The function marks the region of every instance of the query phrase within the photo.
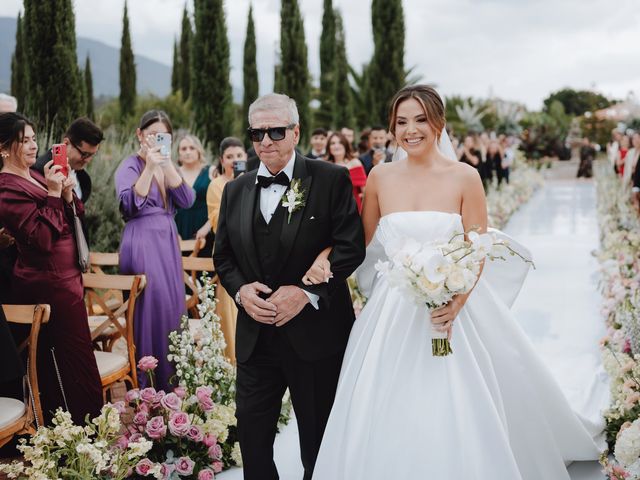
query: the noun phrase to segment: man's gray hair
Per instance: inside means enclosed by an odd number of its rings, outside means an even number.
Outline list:
[[[288,113],[289,122],[296,125],[299,124],[299,115],[296,102],[285,94],[271,93],[262,96],[257,99],[249,106],[248,115],[249,124],[251,125],[251,119],[253,114],[257,112],[274,111],[282,111]]]
[[[17,99],[13,96],[4,93],[0,93],[0,103],[7,103],[12,105],[12,110],[6,110],[6,112],[13,112],[17,111],[18,104]],[[5,113],[5,111],[1,109],[0,108],[0,113]]]

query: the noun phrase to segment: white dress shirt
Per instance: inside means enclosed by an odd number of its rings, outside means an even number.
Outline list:
[[[76,171],[69,167],[68,172],[68,177],[74,179],[75,181],[74,192],[75,192],[78,199],[83,200],[82,191],[79,181],[78,182]]]
[[[266,223],[269,224],[278,206],[288,187],[280,184],[273,183],[270,187],[260,189],[260,207],[261,213]],[[282,171],[286,174],[290,181],[292,180],[296,154],[294,150],[292,157]],[[319,296],[303,289],[313,307],[318,310],[318,306]],[[264,164],[261,162],[258,169],[257,176],[274,177]],[[258,182],[256,176],[256,186]]]

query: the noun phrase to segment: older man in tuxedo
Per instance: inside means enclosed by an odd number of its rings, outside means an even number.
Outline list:
[[[258,169],[242,176],[226,185],[222,198],[214,255],[216,269],[225,288],[235,299],[239,309],[236,332],[238,433],[243,459],[245,480],[275,480],[279,478],[273,458],[273,445],[284,392],[289,387],[299,427],[304,479],[310,479],[334,397],[343,356],[354,319],[354,314],[346,279],[364,259],[365,249],[362,225],[353,196],[348,170],[325,162],[305,158],[294,150],[300,139],[299,117],[295,101],[284,95],[270,94],[257,99],[249,109],[249,135],[260,161]],[[318,255],[327,247],[332,248],[329,258],[333,277],[322,285],[306,286],[301,280]],[[283,198],[289,191],[296,194],[291,207],[284,206]]]

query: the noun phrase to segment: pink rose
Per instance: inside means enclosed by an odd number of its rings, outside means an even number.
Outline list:
[[[191,426],[189,418],[187,414],[183,412],[173,412],[170,417],[169,424],[169,429],[172,434],[177,436],[182,437],[186,436]]]
[[[146,403],[141,403],[137,405],[135,410],[136,412],[149,413],[150,409],[149,405]]]
[[[180,386],[174,388],[174,392],[180,399],[184,399],[185,398],[187,393],[185,388]]]
[[[197,480],[214,480],[215,476],[215,472],[211,469],[207,468],[205,468],[200,471],[198,475]]]
[[[209,411],[213,409],[215,404],[211,398],[211,395],[213,391],[212,387],[206,386],[201,386],[196,389],[196,395],[198,402],[200,406],[203,411]]]
[[[119,449],[124,450],[126,449],[129,443],[129,438],[125,435],[121,435],[118,439],[115,446]]]
[[[176,393],[170,393],[165,395],[160,402],[163,407],[169,410],[178,411],[180,409],[182,402],[180,398]]]
[[[133,423],[137,425],[145,425],[148,421],[148,416],[147,412],[139,412],[134,415],[133,419]]]
[[[153,462],[146,458],[144,458],[137,463],[135,469],[137,474],[144,476],[148,475],[150,471],[154,466]]]
[[[215,473],[219,473],[222,471],[223,467],[223,462],[221,461],[214,461],[212,465]]]
[[[147,403],[153,403],[154,400],[156,395],[156,391],[154,387],[149,387],[140,391],[140,396],[141,400]]]
[[[125,401],[129,403],[139,399],[140,397],[140,389],[136,388],[126,392],[125,397]]]
[[[187,434],[189,438],[195,442],[199,442],[203,441],[204,435],[200,427],[192,425],[189,429]]]
[[[180,457],[175,464],[175,468],[176,472],[180,475],[189,475],[193,473],[193,469],[196,463],[188,457]]]
[[[137,365],[140,370],[144,372],[146,372],[150,370],[154,370],[157,366],[158,365],[158,361],[155,357],[151,356],[143,356],[139,361]]]
[[[208,433],[204,436],[203,441],[203,442],[207,447],[211,447],[217,443],[217,437],[210,433]]]
[[[165,424],[162,416],[156,416],[151,419],[147,422],[145,430],[148,436],[152,439],[158,439],[164,437],[166,433],[167,428]]]
[[[216,444],[209,447],[208,452],[209,457],[213,460],[217,460],[221,459],[222,455],[222,450],[220,444]]]
[[[137,441],[143,437],[141,433],[135,432],[129,436],[129,443],[133,443]]]
[[[125,413],[126,409],[125,410],[125,405],[124,401],[120,401],[110,404],[112,408],[113,408],[120,414],[121,414]]]
[[[157,407],[161,405],[161,402],[165,395],[165,393],[162,389],[155,394],[155,395],[151,403],[153,407]]]

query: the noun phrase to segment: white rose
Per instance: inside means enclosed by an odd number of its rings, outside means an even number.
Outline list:
[[[446,287],[452,292],[457,292],[462,291],[465,287],[465,282],[464,269],[455,267],[450,270],[448,277],[446,279]]]

